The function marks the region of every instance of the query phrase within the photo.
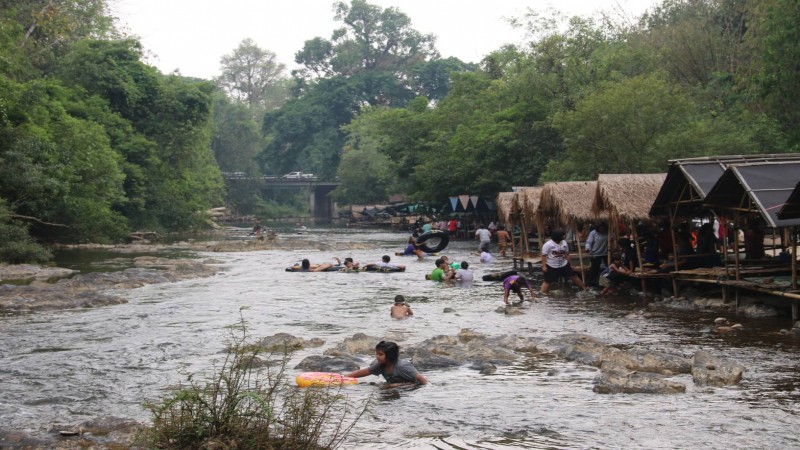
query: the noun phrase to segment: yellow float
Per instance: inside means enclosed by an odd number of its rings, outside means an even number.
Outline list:
[[[357,378],[347,377],[337,373],[325,372],[304,372],[297,375],[295,379],[297,385],[302,388],[309,387],[323,387],[347,385],[357,384],[358,382]]]

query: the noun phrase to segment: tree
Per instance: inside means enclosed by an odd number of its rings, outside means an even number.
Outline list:
[[[114,19],[110,13],[107,0],[0,0],[0,29],[8,29],[11,33],[8,37],[13,40],[11,46],[20,48],[27,58],[22,68],[29,64],[41,70],[48,71],[57,65],[56,61],[72,43],[83,39],[116,37],[118,33],[114,27]],[[19,67],[11,70],[18,71]]]
[[[360,90],[358,100],[373,105],[402,105],[415,96],[412,80],[414,68],[428,60],[438,58],[435,48],[435,38],[431,35],[424,35],[413,29],[407,15],[393,7],[382,9],[363,0],[352,0],[351,5],[341,1],[334,3],[335,19],[342,22],[344,26],[334,31],[330,41],[318,37],[306,42],[303,49],[296,54],[295,61],[304,66],[295,73],[309,83],[320,78],[341,77],[348,79]]]
[[[259,48],[253,40],[248,38],[242,41],[236,49],[231,53],[222,57],[220,61],[221,69],[221,74],[215,81],[235,100],[247,104],[255,117],[260,117],[260,114],[280,106],[287,99],[289,86],[285,74],[285,65],[277,61],[277,56],[273,52]]]
[[[693,112],[693,103],[678,90],[655,76],[640,76],[617,83],[610,83],[577,104],[575,110],[556,114],[554,124],[566,141],[568,151],[564,161],[551,161],[544,178],[548,180],[593,180],[600,173],[645,173],[662,171],[665,157],[658,150],[657,139],[679,125],[685,123],[687,115]]]
[[[800,20],[800,4],[792,0],[767,0],[757,3],[751,23],[751,27],[746,36],[749,46],[758,50],[757,68],[754,73],[753,79],[758,96],[763,99],[769,115],[779,120],[783,129],[790,137],[790,143],[795,150],[800,149],[800,112],[797,105],[800,94],[800,70],[797,63],[800,59],[800,51],[797,44],[800,39],[800,31],[797,25]]]

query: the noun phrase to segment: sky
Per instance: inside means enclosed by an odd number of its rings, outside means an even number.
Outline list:
[[[302,49],[304,42],[315,37],[330,39],[332,31],[341,25],[333,19],[332,0],[111,0],[112,11],[127,32],[140,38],[149,62],[166,74],[178,70],[182,75],[209,79],[219,75],[219,59],[234,50],[243,39],[250,38],[261,48],[275,52],[278,60],[290,69],[296,67],[293,54]],[[484,56],[506,44],[524,42],[524,32],[511,28],[506,19],[510,17],[521,17],[529,8],[541,12],[554,8],[568,15],[590,16],[602,10],[634,19],[654,4],[654,0],[562,0],[557,2],[529,0],[372,0],[369,2],[382,7],[396,7],[410,17],[413,28],[424,34],[434,34],[437,38],[436,46],[443,58],[454,56],[466,62],[479,62]]]

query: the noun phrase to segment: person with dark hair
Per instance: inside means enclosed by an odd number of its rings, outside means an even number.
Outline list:
[[[544,280],[541,287],[541,293],[546,294],[549,290],[550,283],[557,282],[561,279],[569,279],[581,289],[586,291],[586,287],[583,282],[576,274],[571,267],[569,260],[569,248],[568,244],[564,239],[564,232],[560,230],[551,231],[550,238],[542,247],[542,269],[544,276]]]
[[[369,375],[382,375],[388,384],[384,387],[392,387],[403,384],[411,383],[415,383],[423,385],[429,382],[409,361],[399,359],[399,347],[396,343],[389,341],[380,341],[375,347],[375,351],[376,361],[371,364],[368,368],[363,368],[345,375],[347,377],[359,378]]]
[[[448,283],[452,276],[453,272],[452,268],[448,265],[447,261],[442,258],[438,258],[435,262],[436,268],[430,273],[429,279],[433,281],[444,282]]]
[[[405,266],[391,262],[391,257],[388,255],[383,255],[381,261],[376,263],[369,263],[364,267],[368,270],[372,270],[376,268],[381,269],[396,269],[401,271],[405,270]]]
[[[340,270],[357,270],[361,267],[359,262],[355,262],[352,257],[345,257],[343,266],[345,266]],[[341,266],[342,264],[341,260],[338,257],[334,259],[336,259],[338,264],[337,265]]]
[[[390,314],[393,319],[403,319],[413,315],[411,308],[405,300],[404,295],[396,295],[393,306],[391,308]]]
[[[475,239],[479,241],[478,252],[488,252],[491,242],[491,233],[485,226],[481,224],[478,228],[475,233]]]
[[[625,265],[621,254],[617,252],[612,255],[611,262],[608,267],[607,273],[601,276],[601,278],[605,277],[608,283],[601,292],[600,295],[604,295],[613,291],[618,284],[627,279],[631,272],[631,270]]]
[[[635,247],[632,241],[627,237],[620,237],[619,242],[619,251],[621,254],[623,264],[632,272],[639,266],[639,262]]]
[[[320,272],[325,271],[334,267],[334,264],[330,263],[315,264],[311,264],[309,259],[304,259],[301,261],[300,270],[302,272]]]
[[[416,237],[412,236],[408,240],[408,244],[404,250],[403,255],[413,255],[417,256],[419,260],[424,260],[425,252],[421,250],[417,241]]]
[[[504,294],[504,302],[507,306],[509,303],[509,293],[512,291],[517,294],[521,302],[525,300],[522,290],[523,286],[527,288],[530,294],[530,301],[534,303],[535,299],[533,290],[528,281],[523,276],[515,275],[511,275],[503,280]]]
[[[714,233],[713,224],[709,222],[701,225],[698,234],[696,252],[697,256],[697,266],[706,268],[720,266],[722,263],[720,256],[716,250],[721,243]]]
[[[604,223],[600,223],[595,229],[590,232],[585,244],[585,248],[590,257],[591,265],[587,277],[587,285],[593,287],[598,286],[599,276],[601,270],[601,266],[608,266],[608,226]]]
[[[512,244],[512,250],[513,252],[513,240],[511,236],[502,224],[499,226],[495,234],[498,242],[499,252],[502,257],[505,257],[509,244]]]

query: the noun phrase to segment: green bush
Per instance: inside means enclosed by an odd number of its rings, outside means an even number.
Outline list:
[[[337,389],[300,389],[288,383],[285,374],[289,348],[280,355],[270,354],[267,359],[276,365],[267,364],[265,369],[257,368],[256,361],[263,361],[259,356],[263,349],[259,346],[247,343],[247,328],[243,320],[232,329],[231,343],[221,367],[215,367],[212,375],[201,381],[195,380],[195,375],[188,375],[186,383],[158,402],[146,405],[152,414],[153,423],[149,446],[156,448],[187,449],[211,448],[228,449],[319,449],[334,448],[340,444],[366,409],[367,404],[355,409]]]
[[[52,255],[47,249],[40,245],[29,235],[27,225],[10,219],[9,213],[4,201],[0,200],[0,262],[5,262],[15,264],[24,263],[45,262],[51,259]]]

